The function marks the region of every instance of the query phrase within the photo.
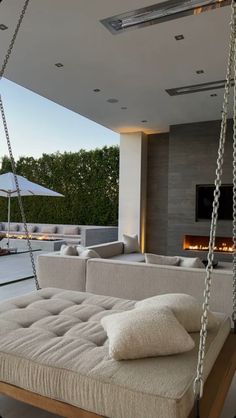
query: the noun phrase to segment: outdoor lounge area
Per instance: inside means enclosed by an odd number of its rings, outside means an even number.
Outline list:
[[[236,0],[159,0],[154,4],[147,0],[56,1],[42,0],[1,0],[0,8],[0,132],[3,144],[0,166],[0,418],[236,418],[236,89]],[[119,145],[110,139],[114,133],[119,134]],[[103,142],[96,135],[100,128]]]

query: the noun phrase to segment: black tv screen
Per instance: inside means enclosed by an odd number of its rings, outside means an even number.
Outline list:
[[[205,220],[211,220],[213,199],[215,186],[213,185],[196,185],[196,221]],[[224,184],[226,185],[222,185],[220,191],[221,191],[219,207],[218,218],[220,220],[233,220],[233,208],[232,210],[233,202],[233,186],[228,184]]]

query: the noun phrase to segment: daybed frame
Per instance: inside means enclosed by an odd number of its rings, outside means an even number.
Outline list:
[[[231,383],[236,369],[236,334],[231,333],[228,337],[209,375],[204,387],[204,395],[201,401],[201,416],[204,418],[219,418]],[[66,418],[105,418],[100,415],[86,411],[71,405],[55,400],[36,394],[12,385],[0,382],[0,394],[6,395],[20,401]],[[194,418],[194,413],[193,409],[188,418]]]

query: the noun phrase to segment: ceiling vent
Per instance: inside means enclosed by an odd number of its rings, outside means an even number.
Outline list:
[[[127,30],[156,24],[190,15],[195,15],[221,7],[230,5],[232,0],[169,0],[164,2],[163,2],[118,15],[117,15],[101,20],[101,22],[111,33],[116,34],[121,33]]]
[[[193,93],[205,91],[220,89],[224,89],[226,80],[219,80],[221,81],[207,82],[209,83],[196,84],[177,88],[167,89],[166,90],[167,93],[171,96],[175,96]],[[233,86],[233,81],[232,79],[231,85]]]

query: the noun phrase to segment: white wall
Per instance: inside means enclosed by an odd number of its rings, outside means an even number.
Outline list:
[[[120,141],[120,178],[119,201],[119,239],[122,239],[123,233],[132,234],[138,234],[142,250],[144,250],[145,244],[145,232],[146,210],[146,183],[147,161],[147,136],[141,132],[121,134]]]

